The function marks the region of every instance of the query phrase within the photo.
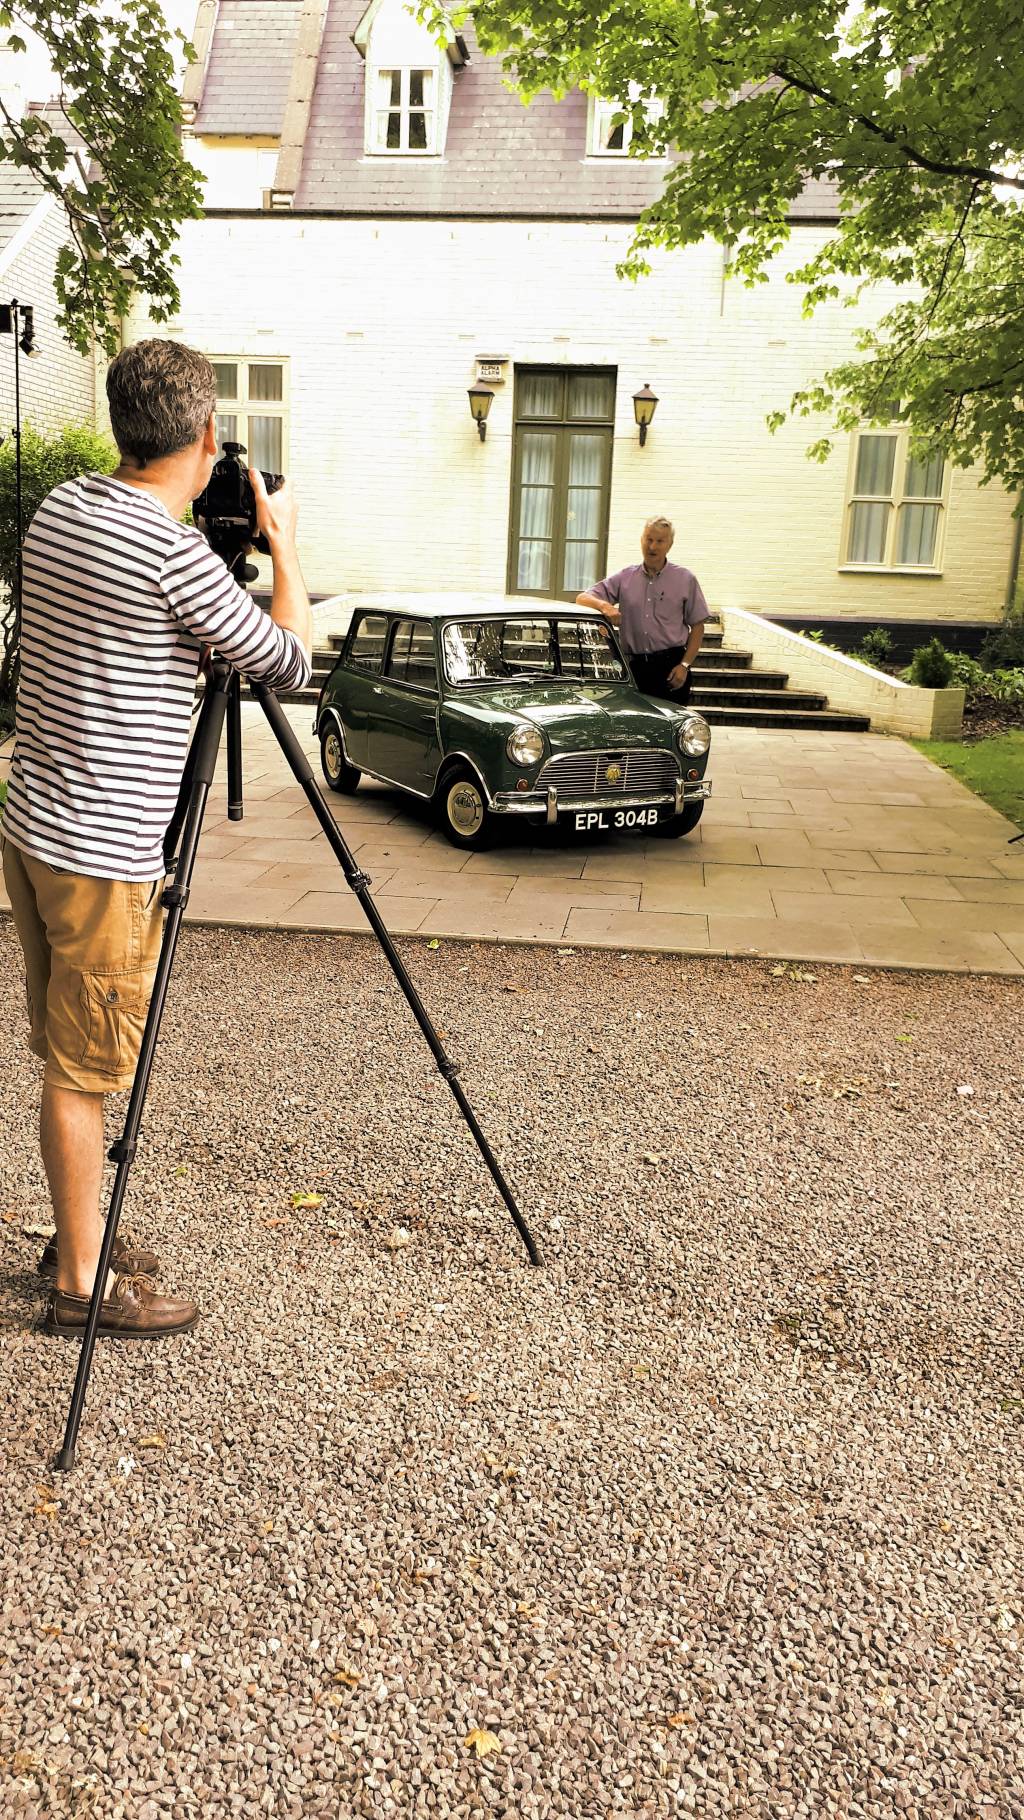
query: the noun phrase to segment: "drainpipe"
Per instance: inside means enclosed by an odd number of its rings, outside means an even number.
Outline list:
[[[1017,515],[1014,521],[1014,532],[1004,607],[1004,617],[1009,619],[1014,609],[1019,573],[1022,548],[1024,541],[1024,494],[1022,494],[1017,507]]]

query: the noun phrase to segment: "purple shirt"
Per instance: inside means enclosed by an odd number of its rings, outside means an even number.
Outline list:
[[[630,566],[594,584],[586,591],[597,598],[619,606],[621,642],[628,656],[685,646],[691,629],[710,617],[710,612],[696,576],[684,567],[667,562],[658,574],[650,575],[642,563]]]

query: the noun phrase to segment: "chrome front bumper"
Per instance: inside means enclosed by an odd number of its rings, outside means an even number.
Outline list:
[[[571,811],[630,808],[670,805],[674,814],[680,814],[686,805],[711,798],[711,782],[703,780],[695,783],[678,778],[673,789],[626,795],[560,795],[555,788],[529,793],[501,792],[492,797],[489,807],[493,814],[530,815],[539,816],[549,825],[556,824],[559,813]]]

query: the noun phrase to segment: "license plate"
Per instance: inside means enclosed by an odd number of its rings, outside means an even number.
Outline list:
[[[575,812],[574,819],[575,830],[584,832],[619,831],[654,826],[659,821],[659,810],[657,806],[648,807],[589,810]]]

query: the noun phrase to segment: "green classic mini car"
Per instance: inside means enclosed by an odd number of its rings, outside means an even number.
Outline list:
[[[611,625],[595,613],[556,603],[470,605],[460,610],[450,597],[442,604],[356,607],[338,662],[319,695],[315,721],[325,779],[334,792],[353,793],[364,773],[431,803],[447,838],[459,848],[483,847],[499,825],[523,828],[556,826],[583,833],[640,830],[678,836],[695,829],[711,787],[705,778],[710,740],[709,724],[698,712],[651,700],[637,691]]]

